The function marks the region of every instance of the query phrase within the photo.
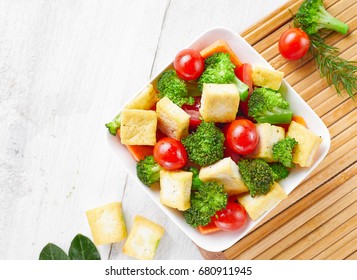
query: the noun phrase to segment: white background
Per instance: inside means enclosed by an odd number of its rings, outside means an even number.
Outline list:
[[[125,101],[138,91],[147,81],[174,57],[176,53],[204,31],[215,26],[225,26],[239,33],[287,1],[285,0],[225,0],[219,1],[175,0],[0,0],[0,259],[37,259],[42,248],[50,241],[67,251],[73,237],[78,233],[91,236],[84,211],[114,201],[122,201],[128,229],[130,230],[134,215],[143,215],[162,225],[166,230],[157,252],[156,259],[203,259],[197,248],[159,209],[142,191],[138,190],[107,146],[105,123],[111,120]],[[131,259],[121,253],[123,243],[99,247],[103,259]]]

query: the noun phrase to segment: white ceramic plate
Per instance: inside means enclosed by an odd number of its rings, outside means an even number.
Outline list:
[[[165,206],[160,203],[159,195],[159,191],[154,191],[142,184],[136,175],[136,163],[125,147],[119,142],[117,137],[113,137],[108,132],[108,141],[110,146],[128,172],[134,179],[137,183],[153,200],[191,240],[203,249],[214,252],[225,250],[234,244],[248,233],[268,212],[263,215],[256,221],[248,220],[244,227],[237,231],[227,232],[222,231],[207,235],[203,235],[186,223],[182,213],[176,210]],[[330,136],[327,128],[320,118],[316,114],[290,85],[284,80],[280,91],[288,102],[295,115],[300,115],[304,117],[309,128],[318,135],[322,137],[323,141],[315,157],[314,164],[309,168],[297,168],[292,171],[286,179],[280,181],[280,184],[288,194],[302,182],[323,159],[326,155],[330,146]],[[186,47],[201,50],[217,40],[222,39],[227,41],[229,45],[242,62],[246,62],[253,65],[258,64],[272,68],[270,64],[241,37],[233,31],[222,27],[216,27],[205,32],[192,42],[193,43]],[[148,82],[152,82],[168,67],[170,67],[171,63]]]

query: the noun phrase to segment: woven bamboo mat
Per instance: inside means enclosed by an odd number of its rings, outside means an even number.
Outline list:
[[[285,72],[285,78],[309,105],[321,118],[328,128],[331,136],[331,145],[329,153],[324,160],[304,182],[300,185],[246,236],[230,248],[221,253],[212,253],[201,249],[202,255],[207,259],[357,259],[357,167],[356,163],[357,105],[346,93],[340,98],[333,87],[329,87],[325,79],[321,77],[311,57],[296,61],[288,61],[279,55],[277,43],[282,32],[292,26],[292,14],[296,13],[302,1],[292,0],[242,33],[243,37],[276,69]],[[325,6],[330,13],[349,25],[349,31],[347,35],[333,33],[326,38],[328,43],[339,48],[343,58],[350,60],[357,60],[357,0],[324,0]]]

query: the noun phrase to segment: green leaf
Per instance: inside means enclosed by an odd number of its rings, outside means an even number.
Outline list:
[[[60,248],[56,245],[51,243],[48,243],[42,250],[39,257],[39,260],[69,260],[69,258],[65,252]]]
[[[92,241],[90,239],[83,235],[79,234],[78,233],[72,241],[71,244],[69,251],[69,258],[72,260],[101,260],[100,255],[96,247]]]

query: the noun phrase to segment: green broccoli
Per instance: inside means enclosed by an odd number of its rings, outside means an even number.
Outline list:
[[[199,186],[197,191],[192,192],[191,197],[191,207],[187,210],[183,212],[186,222],[192,226],[192,227],[203,226],[207,225],[211,220],[211,217],[219,210],[223,209],[227,204],[227,194],[223,191],[223,186],[218,184],[215,182],[206,182],[208,183],[203,183]]]
[[[282,164],[283,163],[277,162],[276,162],[269,164],[269,165],[272,170],[274,177],[274,181],[278,181],[285,178],[289,175],[289,169]]]
[[[283,98],[280,93],[271,89],[265,88],[256,88],[252,93],[250,98],[248,102],[248,115],[253,118],[259,123],[282,124],[286,124],[291,122],[293,113],[289,108],[289,103],[285,100]]]
[[[284,139],[279,141],[273,145],[273,157],[284,165],[285,167],[292,168],[296,165],[292,162],[293,154],[292,156],[294,147],[299,143],[293,138],[291,137],[287,137]]]
[[[192,190],[198,190],[203,183],[199,178],[199,170],[197,168],[193,167],[189,167],[187,171],[192,172],[193,174],[191,189]]]
[[[139,161],[136,166],[137,176],[143,184],[149,186],[158,181],[159,181],[160,177],[160,170],[162,169],[160,165],[155,161],[154,156],[146,156],[144,159]]]
[[[221,52],[217,52],[212,55],[205,60],[205,69],[198,81],[198,88],[202,91],[204,83],[223,84],[230,84],[234,83],[237,87],[240,94],[240,98],[245,101],[248,95],[249,87],[237,78],[234,72],[235,66],[231,61],[229,54]]]
[[[108,128],[108,129],[110,133],[111,134],[115,136],[116,135],[121,123],[120,122],[120,113],[117,115],[116,115],[114,119],[110,122],[104,125]]]
[[[203,166],[211,164],[223,158],[224,156],[224,143],[225,139],[224,135],[220,129],[216,127],[214,123],[202,122],[198,127],[196,131],[181,140],[187,152],[189,159],[194,163]]]
[[[348,25],[340,21],[327,12],[325,8],[322,0],[305,0],[301,5],[295,17],[295,19],[299,26],[309,35],[317,33],[320,28],[328,29],[336,31],[341,33],[346,34],[348,30]]]
[[[248,188],[251,196],[254,197],[257,195],[261,195],[265,194],[269,191],[271,186],[274,182],[274,176],[273,172],[268,163],[261,159],[241,159],[238,163],[239,171],[242,177],[243,181]]]
[[[157,86],[159,93],[159,98],[168,97],[172,102],[181,107],[183,104],[187,104],[191,105],[195,103],[193,97],[189,96],[186,84],[183,80],[179,78],[174,70],[169,70],[165,72],[160,78],[158,82]]]

